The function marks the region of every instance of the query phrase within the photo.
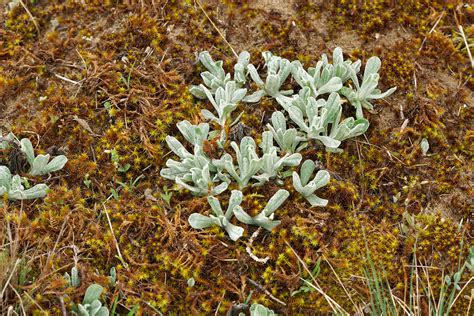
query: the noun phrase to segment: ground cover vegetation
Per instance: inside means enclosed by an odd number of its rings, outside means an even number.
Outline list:
[[[0,36],[0,248],[0,312],[11,315],[85,315],[222,314],[237,315],[248,310],[253,315],[291,314],[296,315],[367,313],[373,315],[435,315],[471,313],[474,307],[472,231],[473,109],[473,68],[474,8],[468,2],[456,1],[132,1],[22,1],[2,1]]]

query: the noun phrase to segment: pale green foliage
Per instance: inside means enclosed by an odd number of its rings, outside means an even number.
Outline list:
[[[286,167],[291,167],[298,166],[300,163],[302,158],[301,154],[297,153],[292,154],[286,153],[281,157],[277,152],[278,148],[273,145],[273,134],[269,131],[265,131],[262,135],[262,141],[260,145],[263,152],[261,169],[257,175],[253,177],[255,179],[259,181],[258,185],[261,185],[268,181],[277,177],[282,170]]]
[[[225,88],[226,84],[231,80],[231,74],[226,74],[222,66],[224,62],[220,61],[214,61],[208,52],[204,51],[199,54],[199,61],[208,70],[200,74],[205,84],[198,86],[191,86],[190,91],[193,95],[201,99],[205,99],[209,96],[206,90],[213,95],[216,94],[219,88]],[[234,66],[234,81],[240,86],[246,83],[247,68],[251,54],[245,51],[240,54],[237,62]]]
[[[224,87],[227,82],[231,80],[230,74],[226,74],[222,66],[224,62],[220,61],[214,61],[210,55],[208,51],[204,51],[199,54],[199,60],[201,63],[208,70],[200,74],[205,84],[212,94],[216,93],[217,89]],[[204,91],[201,86],[191,86],[190,91],[193,95],[201,99],[205,99],[207,97]]]
[[[232,218],[237,207],[241,204],[243,196],[241,191],[233,190],[231,194],[227,209],[225,213],[223,211],[219,200],[214,197],[210,196],[208,198],[208,202],[214,214],[214,215],[205,216],[201,214],[195,213],[191,214],[188,220],[191,226],[196,229],[201,229],[210,227],[216,225],[223,228],[228,234],[231,239],[235,241],[241,237],[244,231],[243,227],[236,226],[230,223],[231,218]]]
[[[180,161],[169,159],[161,173],[163,177],[173,180],[180,186],[198,195],[208,195],[214,215],[206,216],[194,213],[189,219],[192,227],[201,228],[217,225],[225,229],[234,241],[242,235],[241,228],[229,223],[233,214],[242,222],[263,227],[270,230],[280,222],[273,220],[273,213],[288,197],[287,190],[280,190],[270,200],[264,211],[253,218],[241,209],[240,205],[235,205],[224,214],[217,199],[211,196],[224,192],[233,180],[241,190],[251,185],[262,185],[275,179],[277,184],[282,184],[281,179],[292,174],[288,168],[299,166],[303,157],[298,153],[314,140],[323,144],[327,151],[338,152],[342,141],[365,133],[370,124],[363,116],[362,108],[372,110],[371,100],[383,98],[394,92],[395,87],[383,93],[378,88],[380,61],[376,56],[368,60],[361,83],[358,76],[361,68],[361,61],[344,60],[341,48],[335,48],[331,64],[324,54],[314,68],[305,69],[299,61],[290,61],[267,52],[262,53],[265,63],[266,75],[261,78],[255,66],[249,63],[250,57],[249,52],[242,52],[233,68],[234,75],[224,73],[223,61],[214,61],[208,52],[199,53],[199,61],[208,70],[201,74],[204,83],[190,88],[191,93],[199,98],[208,100],[214,108],[213,112],[205,109],[201,111],[202,117],[221,127],[211,132],[208,124],[191,125],[188,121],[179,122],[178,128],[186,140],[194,146],[192,153],[175,138],[168,135],[166,141],[171,150],[179,157]],[[263,96],[273,97],[285,110],[272,113],[271,124],[267,124],[268,130],[263,132],[259,147],[252,137],[244,136],[239,143],[233,141],[229,144],[236,155],[229,154],[226,141],[231,115],[241,101],[253,103],[259,102]],[[306,198],[312,206],[324,206],[329,202],[314,195],[315,191],[328,183],[330,177],[328,171],[320,170],[314,175],[315,165],[313,161],[308,160],[303,163],[300,173],[293,172],[293,184],[296,190]],[[218,145],[223,154],[220,158],[212,159],[203,151],[203,142],[214,139],[220,134]],[[301,88],[296,95],[290,87],[284,89],[290,75]],[[245,86],[249,74],[258,89],[248,95]],[[343,104],[351,104],[355,109],[355,118],[343,113]],[[235,199],[237,194],[234,190],[230,199]],[[238,121],[240,115],[231,125]]]
[[[74,266],[71,270],[71,274],[70,274],[66,272],[64,276],[70,286],[75,287],[79,287],[81,283],[81,279],[80,279],[78,270],[76,266]]]
[[[15,137],[13,133],[9,133],[3,137],[1,133],[0,134],[0,150],[4,150],[10,148],[10,143],[14,141],[15,141]]]
[[[20,146],[21,150],[26,156],[28,162],[31,168],[29,172],[30,175],[35,176],[43,175],[60,170],[64,167],[67,162],[67,158],[63,155],[58,156],[54,158],[50,161],[50,154],[35,156],[34,152],[33,147],[30,140],[25,138],[20,141]]]
[[[218,199],[212,196],[208,196],[208,202],[211,207],[213,214],[207,216],[197,213],[192,213],[188,219],[190,226],[196,229],[204,229],[215,225],[224,229],[232,240],[236,241],[243,235],[244,229],[231,223],[231,219],[235,216],[240,222],[250,225],[259,226],[270,231],[281,223],[277,220],[273,220],[275,211],[285,202],[289,195],[288,191],[281,189],[273,195],[267,203],[266,207],[259,214],[254,217],[252,217],[245,212],[240,205],[243,199],[243,195],[241,191],[237,190],[232,190],[226,211],[224,212]]]
[[[116,269],[115,267],[111,267],[111,269],[109,271],[109,275],[108,277],[109,281],[109,285],[111,286],[115,286],[116,284],[117,278],[117,274]]]
[[[30,166],[29,175],[36,176],[47,174],[62,169],[67,162],[67,158],[62,155],[56,157],[50,161],[50,155],[41,155],[35,156],[32,144],[26,137],[19,142],[18,141],[14,134],[10,133],[5,136],[0,136],[0,150],[5,150],[10,148],[13,142],[20,145],[20,149],[25,155]],[[42,198],[46,195],[49,188],[46,184],[38,184],[30,188],[29,187],[28,180],[17,175],[12,175],[10,169],[5,166],[0,166],[0,196],[6,195],[8,200],[24,200]],[[3,203],[0,199],[0,205]]]
[[[321,199],[313,193],[318,189],[328,184],[330,177],[329,173],[325,170],[319,170],[313,178],[312,178],[314,170],[316,169],[315,163],[311,160],[305,160],[301,166],[300,175],[296,172],[293,172],[293,185],[296,191],[300,193],[312,206],[326,206],[329,200]]]
[[[430,146],[428,140],[425,138],[423,138],[420,143],[420,145],[423,157],[424,155],[425,157],[428,151]]]
[[[252,217],[247,213],[239,206],[234,209],[234,213],[239,221],[249,225],[259,226],[269,231],[273,230],[277,226],[282,222],[278,220],[273,220],[274,216],[274,212],[284,203],[289,196],[289,191],[281,189],[270,198],[265,207],[258,215]]]
[[[197,195],[215,194],[219,194],[227,189],[228,183],[222,181],[226,179],[217,169],[203,151],[203,141],[207,139],[209,131],[209,126],[206,122],[198,125],[192,125],[186,121],[178,122],[178,128],[187,141],[194,145],[194,150],[191,154],[175,137],[167,136],[166,140],[168,147],[182,160],[178,161],[169,158],[166,162],[167,168],[163,168],[160,173],[162,177],[173,180],[179,185]]]
[[[289,116],[292,120],[301,130],[305,132],[308,139],[314,139],[322,142],[326,149],[334,151],[338,151],[341,141],[363,134],[369,127],[369,123],[366,119],[362,118],[355,120],[352,116],[341,121],[342,109],[340,96],[335,92],[331,93],[327,100],[321,99],[317,100],[309,94],[309,88],[303,88],[299,95],[288,109]]]
[[[201,111],[204,118],[217,123],[221,126],[224,127],[231,114],[237,107],[237,103],[241,101],[244,97],[246,95],[247,89],[238,89],[235,81],[229,81],[225,84],[225,88],[221,87],[217,88],[216,92],[214,97],[211,93],[207,88],[202,85],[201,86],[208,99],[213,106],[217,114],[217,116],[211,112],[205,109]]]
[[[38,184],[31,188],[27,189],[26,190],[22,183],[22,178],[18,175],[12,175],[8,167],[4,166],[0,166],[0,196],[4,196],[6,193],[8,200],[24,200],[40,198],[46,196],[48,188],[47,184]],[[0,199],[0,205],[2,203]]]
[[[265,62],[265,66],[267,69],[267,75],[264,83],[253,64],[249,64],[247,68],[252,79],[255,82],[259,89],[252,94],[244,98],[244,102],[258,102],[263,96],[267,95],[273,97],[279,102],[287,96],[293,94],[293,90],[281,90],[282,86],[290,74],[292,67],[290,62],[283,58],[273,55],[269,52],[264,52],[263,55]]]
[[[239,56],[237,62],[234,66],[234,79],[238,84],[242,85],[246,83],[247,77],[247,68],[249,64],[250,56],[250,54],[246,51],[242,51]]]
[[[250,310],[250,316],[276,316],[277,314],[272,310],[260,304],[255,303],[251,305]]]
[[[103,291],[103,287],[97,284],[92,284],[87,288],[82,304],[78,304],[73,306],[72,311],[74,315],[85,316],[109,316],[109,311],[107,307],[103,306],[99,299]]]
[[[396,89],[395,87],[390,89],[383,93],[377,88],[379,79],[379,75],[378,72],[382,63],[379,58],[374,56],[367,61],[361,85],[359,82],[356,69],[352,68],[349,68],[351,80],[355,87],[355,90],[349,87],[343,87],[340,91],[356,109],[356,118],[362,118],[363,116],[362,108],[365,108],[369,110],[373,110],[373,105],[368,101],[375,99],[382,99],[392,94]]]
[[[240,146],[236,142],[232,142],[231,146],[235,152],[237,161],[237,165],[234,165],[233,159],[231,155],[226,153],[219,159],[212,160],[214,165],[226,171],[237,183],[241,189],[247,186],[249,182],[257,173],[262,168],[263,160],[258,155],[256,150],[257,146],[253,138],[246,135],[241,141]]]
[[[286,153],[291,153],[298,152],[305,148],[307,144],[305,143],[306,137],[303,137],[301,132],[294,128],[287,128],[287,122],[283,112],[277,111],[272,114],[271,120],[271,124],[267,124],[268,129],[272,132],[274,140],[275,140],[281,150]]]

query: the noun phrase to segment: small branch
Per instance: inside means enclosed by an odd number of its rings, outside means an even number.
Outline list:
[[[256,287],[261,290],[272,299],[278,303],[284,306],[286,306],[286,304],[285,303],[274,296],[267,290],[261,285],[255,281],[247,277],[247,279],[250,283]]]
[[[431,34],[435,29],[442,18],[444,16],[445,12],[444,10],[440,15],[439,17],[432,28],[428,33],[427,35]],[[419,53],[421,51],[427,38],[427,36],[425,36],[423,40],[419,49]]]
[[[80,85],[80,83],[78,82],[65,77],[57,74],[55,74],[56,77],[63,80],[73,84],[76,85]]]
[[[250,257],[255,261],[261,263],[265,263],[270,259],[268,256],[264,258],[260,258],[256,256],[256,255],[252,253],[251,247],[255,238],[257,237],[261,230],[261,227],[259,227],[252,235],[250,238],[248,245],[246,246],[246,250]]]

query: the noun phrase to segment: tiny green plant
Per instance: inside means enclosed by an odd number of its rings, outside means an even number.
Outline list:
[[[50,154],[35,156],[33,147],[29,139],[24,138],[19,141],[14,134],[10,133],[5,136],[0,136],[0,150],[7,150],[13,147],[18,148],[25,157],[29,165],[29,170],[28,174],[31,176],[39,176],[48,174],[62,169],[67,162],[67,158],[63,155],[57,156],[50,161]],[[0,197],[6,196],[6,199],[11,201],[20,200],[28,200],[46,197],[49,188],[46,184],[40,183],[31,187],[28,179],[17,174],[13,174],[9,167],[0,165]],[[3,199],[0,199],[0,206],[3,203]]]
[[[329,173],[325,170],[319,170],[316,174],[313,179],[311,179],[314,171],[316,168],[316,164],[311,160],[306,160],[301,167],[300,174],[293,172],[293,185],[296,191],[300,193],[312,206],[326,206],[329,200],[321,199],[313,193],[318,189],[328,184],[330,177]]]
[[[63,155],[58,156],[54,158],[50,161],[50,154],[35,156],[34,152],[33,147],[30,140],[25,138],[20,141],[20,146],[21,150],[26,156],[28,162],[31,168],[29,172],[30,175],[35,176],[43,175],[54,172],[60,170],[64,167],[67,162],[67,158]]]
[[[76,266],[74,266],[71,270],[71,274],[70,274],[66,272],[64,276],[69,285],[70,286],[75,287],[79,287],[81,283],[81,279],[80,279],[78,270]]]
[[[289,195],[288,190],[280,189],[270,198],[265,207],[258,215],[252,217],[247,213],[239,206],[235,208],[235,215],[239,221],[249,225],[259,226],[269,231],[273,230],[277,226],[282,222],[278,220],[273,220],[274,216],[274,212],[285,202]]]
[[[99,300],[101,295],[103,291],[103,287],[97,284],[91,284],[87,289],[84,296],[82,303],[72,306],[72,314],[80,316],[108,316],[109,312],[108,308],[102,305],[101,301]]]
[[[49,187],[45,184],[38,184],[31,188],[27,189],[23,186],[24,180],[18,175],[12,175],[8,167],[4,166],[0,166],[0,196],[4,196],[6,194],[8,200],[26,200],[33,199],[42,198],[46,196]],[[0,199],[0,205],[3,203]]]
[[[208,196],[208,202],[214,214],[214,215],[207,216],[197,213],[190,214],[189,221],[191,227],[198,229],[207,228],[216,225],[225,229],[231,239],[235,241],[243,235],[244,230],[243,228],[232,224],[230,221],[234,215],[235,211],[242,201],[243,196],[241,191],[233,190],[231,194],[226,212],[224,213],[221,207],[221,205],[218,199],[212,196]]]

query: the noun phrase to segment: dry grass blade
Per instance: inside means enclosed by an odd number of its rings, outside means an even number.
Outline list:
[[[201,4],[200,1],[196,0],[196,2],[200,8],[214,28],[222,38],[229,47],[233,53],[236,58],[238,58],[238,55],[232,46],[227,40],[220,30],[219,30],[215,24],[204,9]]]
[[[104,212],[105,212],[109,228],[111,232],[117,252],[118,257],[119,259],[127,270],[128,270],[128,265],[123,258],[122,254],[120,250],[119,245],[114,232],[113,229],[113,227],[111,223],[107,208],[106,208],[105,204],[103,204]]]
[[[458,25],[458,28],[463,39],[464,43],[466,47],[467,53],[471,63],[471,68],[474,69],[474,60],[470,50],[469,44],[466,38],[462,25]]]
[[[25,4],[22,0],[20,0],[20,3],[25,10],[32,21],[38,34],[40,33],[40,30],[35,18],[34,17]]]
[[[346,311],[335,301],[322,290],[319,284],[305,263],[299,256],[292,246],[286,241],[285,242],[287,245],[292,251],[295,256],[300,263],[311,277],[314,284],[311,283],[303,279],[302,280],[314,289],[324,297],[333,310],[333,312],[337,314],[342,312],[346,314],[346,316],[350,314]]]
[[[323,255],[323,259],[327,262],[331,270],[336,277],[336,278],[346,294],[349,299],[353,305],[355,309],[356,310],[360,313],[364,312],[357,306],[357,305],[352,298],[352,297],[348,291],[344,284],[341,280],[333,267],[327,258]]]

